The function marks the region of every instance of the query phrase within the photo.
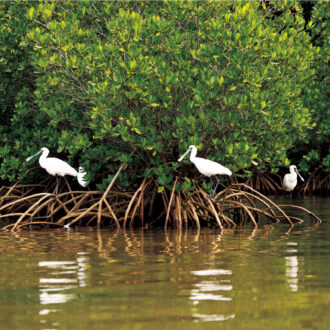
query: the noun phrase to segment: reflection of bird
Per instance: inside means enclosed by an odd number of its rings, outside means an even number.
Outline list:
[[[231,176],[232,172],[227,168],[221,165],[220,164],[210,160],[198,157],[196,157],[197,152],[197,148],[193,145],[191,145],[186,152],[182,155],[178,161],[181,162],[186,155],[187,153],[191,152],[190,156],[190,160],[197,168],[200,173],[210,178],[212,185],[210,192],[211,199],[214,195],[216,191],[219,181],[217,175],[226,175]],[[212,176],[215,176],[217,183],[212,193],[211,193],[213,186]]]
[[[303,182],[304,180],[299,173],[296,166],[295,165],[291,165],[290,168],[290,173],[286,174],[283,179],[283,189],[291,192],[296,187],[297,183],[297,173]]]
[[[88,183],[84,178],[86,173],[82,167],[79,167],[79,172],[78,172],[66,162],[60,159],[52,157],[47,157],[49,153],[49,149],[44,146],[41,150],[34,155],[27,158],[26,161],[30,161],[34,157],[42,153],[39,159],[39,163],[41,167],[45,169],[49,174],[56,177],[56,188],[55,197],[58,193],[58,187],[59,181],[58,176],[63,176],[68,175],[76,177],[78,181],[81,186],[86,187]]]

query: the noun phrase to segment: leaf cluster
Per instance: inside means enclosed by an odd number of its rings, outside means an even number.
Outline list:
[[[258,169],[270,168],[275,172],[280,165],[288,165],[287,151],[297,140],[304,141],[312,124],[311,112],[301,96],[305,86],[315,73],[312,67],[316,51],[304,29],[304,22],[299,4],[295,2],[270,2],[266,5],[249,1],[203,2],[169,1],[158,2],[32,2],[0,4],[0,18],[3,23],[2,37],[6,48],[1,49],[0,66],[11,68],[9,73],[1,69],[1,77],[7,77],[0,90],[2,103],[0,111],[4,115],[0,127],[1,144],[0,149],[1,164],[0,178],[11,180],[18,175],[24,177],[27,166],[21,161],[43,146],[63,155],[72,165],[85,167],[92,179],[100,173],[109,173],[97,187],[104,188],[120,163],[127,162],[129,171],[116,181],[123,186],[134,185],[137,177],[154,177],[162,189],[171,187],[174,175],[186,176],[191,168],[179,168],[177,158],[191,143],[200,148],[200,155],[218,161],[243,176],[251,175],[252,161],[258,163]],[[187,190],[191,187],[186,180]],[[14,52],[8,55],[8,48]]]

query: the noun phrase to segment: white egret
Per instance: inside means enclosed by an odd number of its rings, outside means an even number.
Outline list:
[[[296,166],[294,165],[292,165],[288,168],[290,169],[290,173],[286,174],[283,179],[283,189],[287,191],[292,192],[295,187],[296,187],[297,183],[297,176],[298,174],[302,181],[305,181],[299,173]]]
[[[58,176],[64,177],[66,175],[77,177],[77,180],[81,186],[86,187],[88,183],[84,178],[86,173],[82,167],[79,167],[79,172],[78,172],[66,162],[60,159],[52,157],[47,157],[49,154],[49,149],[43,146],[35,155],[31,156],[26,159],[27,162],[33,158],[41,153],[41,155],[39,159],[39,163],[41,167],[45,169],[49,174],[56,177],[56,186],[55,197],[58,193],[58,187],[59,181]]]
[[[190,156],[190,160],[196,167],[200,173],[210,178],[212,185],[210,193],[210,197],[213,198],[220,180],[218,179],[217,175],[226,175],[231,176],[232,172],[227,168],[223,166],[216,162],[206,159],[198,157],[196,157],[197,153],[197,149],[194,145],[190,145],[187,151],[180,157],[178,161],[181,162],[188,153],[191,152]],[[213,186],[212,176],[216,177],[217,183],[212,193],[211,193]]]

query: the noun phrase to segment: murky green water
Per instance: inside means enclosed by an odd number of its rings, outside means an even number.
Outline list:
[[[305,224],[296,226],[289,234],[287,225],[266,225],[257,230],[229,230],[222,236],[215,230],[189,231],[185,232],[155,230],[143,231],[74,230],[66,231],[59,229],[48,232],[38,231],[14,233],[0,232],[0,329],[220,329],[327,329],[330,323],[330,269],[329,265],[330,239],[330,199],[295,200],[297,205],[302,205],[314,211],[325,222],[318,226],[311,226],[307,218]]]

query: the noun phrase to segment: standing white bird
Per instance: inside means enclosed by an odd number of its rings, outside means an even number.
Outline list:
[[[41,155],[39,159],[39,163],[41,167],[45,169],[49,174],[56,177],[56,186],[55,197],[58,193],[58,189],[59,181],[58,176],[64,177],[66,175],[77,177],[78,182],[81,186],[86,187],[88,183],[84,178],[86,173],[82,167],[79,167],[79,172],[78,172],[66,162],[60,159],[52,157],[47,157],[49,154],[49,148],[43,147],[35,155],[31,156],[26,159],[27,162],[33,158],[41,153]]]
[[[186,152],[180,157],[178,161],[181,162],[186,155],[190,152],[191,152],[190,156],[190,160],[196,167],[200,173],[210,178],[212,185],[211,189],[209,194],[211,198],[213,198],[220,180],[218,179],[217,175],[226,175],[231,176],[232,172],[227,168],[223,166],[216,162],[206,159],[198,157],[196,157],[197,153],[197,149],[194,145],[190,145]],[[211,193],[213,186],[212,176],[216,177],[217,183],[212,193]]]
[[[296,166],[294,165],[292,165],[288,168],[290,169],[290,173],[286,174],[283,179],[283,189],[287,191],[292,192],[295,187],[296,187],[297,183],[297,173],[303,182],[304,180],[300,174],[299,173]]]

